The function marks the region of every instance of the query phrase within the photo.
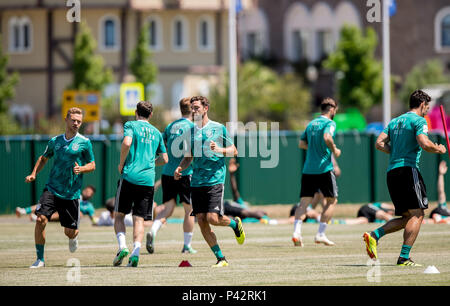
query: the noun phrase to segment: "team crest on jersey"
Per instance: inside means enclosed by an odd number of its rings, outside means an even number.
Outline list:
[[[79,144],[76,143],[72,145],[72,149],[73,151],[77,151],[79,148]]]
[[[205,132],[205,135],[209,138],[213,136],[214,132],[213,130],[209,130]]]
[[[56,151],[60,149],[61,145],[60,144],[56,144],[55,147],[55,149]]]

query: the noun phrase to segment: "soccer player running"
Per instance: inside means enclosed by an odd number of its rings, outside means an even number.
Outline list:
[[[179,180],[182,176],[182,171],[188,168],[193,161],[193,172],[191,182],[191,201],[194,215],[196,215],[200,229],[205,240],[217,258],[217,263],[212,267],[224,267],[229,265],[218,244],[216,236],[209,225],[220,226],[228,226],[232,228],[235,234],[238,243],[243,244],[245,239],[245,235],[240,218],[232,219],[224,215],[223,198],[224,186],[226,173],[225,156],[237,156],[237,150],[228,134],[224,125],[213,121],[208,118],[209,102],[206,97],[196,96],[190,99],[194,120],[194,127],[191,132],[191,146],[190,150],[181,161],[174,173],[175,180]]]
[[[410,259],[410,251],[419,233],[424,216],[424,210],[428,208],[428,201],[426,193],[426,188],[418,167],[422,149],[428,152],[442,154],[447,151],[442,144],[435,144],[429,140],[427,123],[424,117],[429,109],[430,96],[421,90],[417,90],[410,95],[409,105],[410,111],[392,120],[378,137],[375,148],[390,155],[389,164],[387,171],[387,184],[391,199],[395,207],[395,215],[401,217],[390,220],[384,225],[371,232],[364,233],[363,237],[369,257],[377,260],[377,244],[379,239],[386,235],[403,229],[403,243],[397,265],[404,266],[421,266]]]
[[[182,177],[178,180],[174,180],[174,173],[184,156],[184,154],[190,143],[190,133],[195,124],[191,121],[192,115],[190,98],[182,98],[179,103],[182,117],[168,125],[164,131],[163,138],[166,143],[168,152],[169,162],[164,166],[161,178],[163,193],[163,203],[165,206],[164,210],[158,214],[150,230],[147,234],[146,248],[150,254],[154,253],[154,243],[157,233],[166,219],[172,215],[177,202],[178,195],[185,212],[183,225],[184,237],[184,243],[182,253],[186,253],[195,254],[197,251],[193,249],[191,245],[193,234],[195,219],[192,215],[190,183],[192,172],[192,166],[190,166],[182,172]]]
[[[301,183],[300,204],[296,210],[295,214],[294,229],[292,240],[295,246],[303,247],[303,242],[301,234],[302,223],[306,216],[307,208],[312,201],[315,194],[319,189],[326,199],[320,219],[319,228],[315,238],[315,243],[322,243],[328,246],[336,245],[325,236],[326,224],[331,220],[337,201],[338,192],[332,159],[332,153],[337,159],[341,154],[341,150],[336,147],[333,138],[336,126],[333,119],[338,109],[336,101],[331,98],[325,98],[321,103],[321,116],[311,121],[302,135],[299,144],[300,148],[307,150],[306,160],[304,165]]]
[[[152,125],[149,122],[153,112],[153,108],[151,103],[147,101],[142,101],[137,104],[135,114],[136,120],[125,123],[124,128],[124,137],[121,148],[118,170],[121,175],[116,193],[114,227],[119,246],[117,254],[113,261],[113,266],[120,266],[123,260],[129,253],[126,242],[124,217],[132,211],[133,219],[133,239],[134,243],[132,252],[127,266],[132,267],[138,266],[141,243],[144,235],[144,221],[151,220],[153,216],[153,202],[155,178],[155,166],[167,164],[168,158],[161,133]]]
[[[44,248],[46,240],[45,228],[53,213],[58,212],[61,226],[64,227],[64,233],[69,239],[69,249],[71,253],[75,252],[78,246],[78,229],[80,218],[80,202],[83,173],[91,172],[95,170],[95,164],[91,141],[77,132],[82,124],[83,115],[82,110],[78,108],[72,108],[68,110],[65,120],[66,125],[64,134],[52,138],[48,143],[44,152],[37,161],[30,175],[25,178],[25,182],[29,183],[35,181],[37,175],[43,168],[49,159],[54,156],[54,163],[44,190],[41,196],[35,212],[37,216],[35,227],[35,243],[37,259],[29,268],[40,268],[45,266],[44,257]]]

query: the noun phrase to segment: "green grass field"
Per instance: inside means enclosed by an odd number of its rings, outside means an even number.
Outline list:
[[[238,245],[230,228],[214,228],[224,254],[230,263],[230,267],[215,269],[209,267],[217,261],[203,239],[197,225],[194,232],[193,247],[199,251],[194,255],[181,255],[182,238],[182,224],[168,224],[160,231],[156,241],[156,252],[151,255],[142,247],[139,268],[116,267],[111,266],[117,249],[117,243],[112,227],[94,227],[84,218],[81,224],[79,240],[80,244],[76,253],[69,253],[68,242],[59,223],[50,223],[47,227],[47,242],[45,252],[46,268],[36,270],[27,268],[35,261],[34,237],[34,224],[26,218],[18,219],[11,216],[0,217],[0,286],[27,285],[104,285],[225,286],[264,286],[379,285],[450,285],[450,225],[424,224],[412,252],[412,258],[424,267],[397,267],[395,263],[401,248],[402,236],[401,232],[385,236],[379,246],[379,266],[370,266],[361,237],[364,231],[376,228],[377,224],[361,225],[330,225],[327,230],[328,237],[336,242],[337,246],[329,247],[314,244],[313,240],[318,224],[307,224],[303,225],[305,248],[294,248],[291,242],[292,225],[267,225],[256,223],[244,223],[247,238],[244,245]],[[67,261],[75,257],[80,263],[80,282],[70,282],[74,269],[67,266]],[[423,274],[428,265],[435,265],[441,274]],[[177,267],[182,260],[189,260],[193,267],[185,268]],[[132,247],[132,230],[128,227],[127,244]]]

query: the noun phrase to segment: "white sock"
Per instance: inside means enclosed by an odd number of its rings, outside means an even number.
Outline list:
[[[193,234],[193,232],[184,232],[184,245],[189,246],[191,245]]]
[[[318,232],[319,235],[323,235],[325,234],[326,226],[327,228],[327,223],[321,222],[320,221]]]
[[[162,225],[162,223],[159,218],[158,220],[155,220],[152,226],[151,230],[156,236],[157,231],[158,232]]]
[[[297,236],[301,236],[301,228],[303,221],[301,220],[296,219],[294,222],[294,235]]]
[[[139,242],[134,242],[134,246],[131,256],[138,256],[139,258],[140,247],[141,249],[141,243]]]
[[[122,250],[124,248],[126,248],[126,237],[124,232],[120,232],[116,235],[119,245],[119,249]]]

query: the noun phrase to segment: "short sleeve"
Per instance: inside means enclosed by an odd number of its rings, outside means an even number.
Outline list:
[[[230,146],[234,144],[232,139],[227,131],[226,127],[224,126],[222,126],[222,139],[223,147],[225,148]]]
[[[327,133],[334,137],[334,136],[336,129],[336,123],[333,121],[331,121],[325,128],[324,133]]]
[[[389,135],[389,123],[383,130],[382,132],[388,135]]]
[[[132,122],[126,122],[124,125],[124,137],[126,136],[133,137],[133,129],[131,123]]]
[[[301,134],[300,139],[300,140],[308,142],[307,141],[307,130],[306,130]]]
[[[43,156],[46,158],[50,158],[53,157],[54,153],[54,149],[56,140],[56,138],[52,138],[48,143],[44,152],[42,155]]]
[[[416,136],[421,135],[419,134],[423,134],[427,136],[428,136],[428,126],[425,118],[421,118],[415,122],[415,130]]]
[[[87,140],[86,144],[86,148],[83,153],[83,157],[85,162],[88,163],[95,161],[94,156],[92,144],[90,140]]]
[[[162,153],[167,153],[163,138],[163,136],[158,131],[159,135],[159,142],[158,147],[156,152],[157,154]]]

